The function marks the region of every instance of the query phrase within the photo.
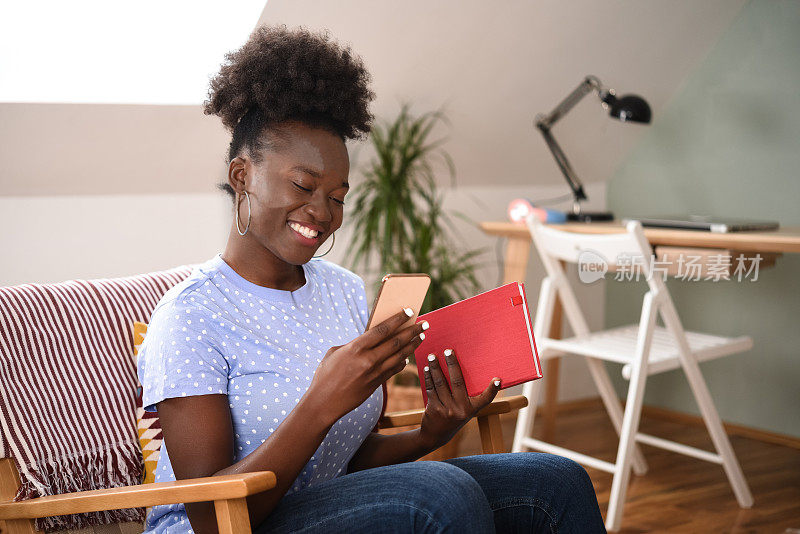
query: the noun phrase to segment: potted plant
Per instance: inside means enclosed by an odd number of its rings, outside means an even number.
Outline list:
[[[449,175],[452,186],[456,183],[455,169],[451,157],[442,148],[445,138],[430,139],[432,130],[441,122],[447,123],[443,112],[429,112],[416,117],[411,114],[408,105],[403,105],[398,116],[392,122],[378,121],[372,129],[369,139],[374,154],[363,170],[364,180],[354,188],[350,219],[353,223],[350,268],[381,276],[387,273],[428,273],[432,281],[419,315],[474,295],[481,288],[475,275],[476,259],[485,249],[460,251],[452,236],[456,230],[451,215],[473,223],[468,217],[456,211],[449,213],[442,208],[443,196],[437,188],[435,174],[436,168],[443,168]],[[423,407],[416,364],[412,362],[387,385],[390,391],[387,410],[392,411]],[[371,270],[370,266],[376,258],[378,267]]]
[[[440,147],[446,139],[428,140],[432,130],[440,121],[447,121],[442,112],[429,112],[417,117],[412,116],[407,105],[403,105],[397,118],[391,123],[379,121],[373,126],[369,139],[375,153],[363,170],[364,180],[353,191],[353,207],[350,218],[353,224],[351,270],[363,265],[363,271],[371,273],[406,272],[423,272],[431,275],[431,284],[420,314],[442,307],[472,295],[480,286],[475,276],[475,259],[484,249],[459,253],[449,232],[455,230],[450,214],[475,224],[461,212],[447,213],[442,207],[443,198],[436,185],[434,163],[439,158],[450,175],[451,184],[455,186],[455,170],[451,157]],[[371,260],[377,255],[378,269],[370,270]]]

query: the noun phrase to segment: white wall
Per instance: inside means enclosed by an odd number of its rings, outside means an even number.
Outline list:
[[[184,264],[203,261],[222,249],[228,233],[230,202],[223,193],[191,194],[182,193],[165,195],[112,195],[21,197],[0,197],[0,285],[10,285],[28,282],[54,282],[74,278],[115,277],[164,269]]]

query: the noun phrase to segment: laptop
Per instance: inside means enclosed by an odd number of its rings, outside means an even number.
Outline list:
[[[765,221],[694,215],[684,216],[644,217],[630,217],[622,221],[637,220],[645,227],[668,228],[707,231],[715,233],[722,233],[756,231],[767,231],[779,229],[779,223],[774,221]]]

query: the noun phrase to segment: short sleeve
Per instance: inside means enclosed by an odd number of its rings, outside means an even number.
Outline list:
[[[229,364],[220,351],[214,333],[212,313],[204,308],[188,304],[178,299],[158,307],[153,314],[139,352],[137,372],[143,389],[143,405],[146,411],[156,411],[155,404],[167,398],[197,395],[216,394],[228,394]]]

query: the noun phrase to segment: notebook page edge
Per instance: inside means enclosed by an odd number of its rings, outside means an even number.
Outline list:
[[[531,330],[531,323],[529,315],[526,297],[521,284],[517,282],[518,289],[523,300],[523,306],[525,318],[526,326],[528,333],[530,343],[531,347],[532,355],[537,374],[541,377],[542,375],[541,370],[539,367],[539,362],[536,356],[536,350],[535,348],[533,334]]]

